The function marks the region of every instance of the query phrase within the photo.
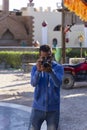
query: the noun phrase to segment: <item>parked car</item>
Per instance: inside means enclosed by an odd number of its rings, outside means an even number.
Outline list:
[[[79,81],[80,82],[86,81],[87,83],[87,57],[84,62],[73,65],[67,64],[63,64],[64,70],[64,74],[65,72],[63,80],[62,88],[66,89],[70,89],[74,87],[74,83]]]

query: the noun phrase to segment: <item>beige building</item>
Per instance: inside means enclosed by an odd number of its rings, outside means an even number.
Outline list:
[[[22,7],[20,11],[13,11],[8,13],[9,5],[9,0],[3,0],[3,11],[1,11],[0,18],[0,25],[3,25],[1,26],[0,27],[0,45],[2,46],[6,45],[13,46],[21,46],[25,43],[26,46],[30,46],[37,41],[41,44],[50,44],[51,48],[52,47],[56,46],[61,47],[62,38],[61,33],[62,14],[62,13],[56,10],[51,11],[51,8],[49,7],[45,10],[41,7],[38,9],[34,8],[34,3],[30,1],[27,5],[27,7]],[[83,47],[87,47],[86,36],[87,32],[85,27],[84,29],[84,24],[80,23],[81,24],[76,24],[69,29],[72,31],[68,31],[66,34],[66,40],[65,38],[66,43],[66,47],[79,47],[81,41]],[[66,16],[67,26],[72,20],[72,18]],[[80,42],[79,36],[82,36],[83,38]]]
[[[43,28],[42,25],[43,21],[46,21],[47,23],[47,31],[44,31],[45,34],[44,35],[48,35],[43,38],[46,38],[47,44],[51,44],[49,45],[54,46],[56,42],[57,44],[57,46],[61,47],[61,38],[62,38],[61,34],[61,30],[62,16],[61,12],[57,11],[58,10],[51,11],[51,8],[49,7],[45,10],[44,11],[42,7],[41,7],[38,9],[34,8],[34,2],[33,4],[32,2],[28,4],[27,7],[25,7],[21,9],[22,13],[22,16],[32,16],[34,17],[33,21],[34,25],[32,26],[34,26],[33,31],[33,37],[34,41],[39,41],[41,45],[42,43],[43,45],[43,40],[42,42],[43,36]],[[78,22],[78,24],[76,24],[70,28],[71,32],[70,30],[66,35],[66,47],[80,47],[80,42],[82,42],[82,46],[85,47],[87,47],[87,43],[85,38],[86,33],[85,28],[83,23]],[[66,17],[67,22],[66,22],[67,24],[70,19],[69,17],[68,17]],[[84,38],[80,40],[79,40],[79,36],[81,36]],[[78,18],[77,18],[78,20],[80,19]],[[67,40],[68,37],[68,42]]]
[[[34,17],[33,21],[34,20],[33,36],[34,41],[39,41],[41,45],[42,43],[42,34],[43,36],[42,32],[43,33],[42,29],[43,27],[42,25],[43,21],[47,22],[47,44],[53,45],[52,44],[55,38],[59,46],[61,46],[61,33],[59,28],[59,31],[58,31],[55,29],[58,24],[60,27],[61,23],[61,13],[59,13],[56,11],[51,12],[50,8],[49,8],[45,11],[42,10],[42,8],[36,9],[32,6],[27,5],[29,6],[26,8],[22,8],[22,13],[23,11],[22,15],[25,16],[29,16],[27,15],[32,16]]]
[[[33,17],[31,16],[22,16],[22,12],[20,11],[14,10],[16,11],[9,11],[9,0],[3,0],[3,4],[0,11],[0,46],[32,46],[33,36]]]

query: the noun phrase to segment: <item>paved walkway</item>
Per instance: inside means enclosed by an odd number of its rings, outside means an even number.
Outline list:
[[[20,105],[9,103],[4,103],[0,102],[0,130],[28,130],[29,122],[30,115],[31,109],[31,107],[25,107],[27,106]],[[46,126],[45,121],[42,126],[42,129],[40,130],[45,130],[46,128]]]
[[[30,73],[25,73],[18,71],[0,71],[0,130],[28,130],[29,119],[30,117],[31,107],[33,99],[33,93],[34,89],[31,87],[30,82]],[[87,130],[87,83],[83,84],[84,83],[78,83],[80,84],[76,84],[74,89],[68,90],[61,89],[61,98],[60,125],[60,130]],[[46,130],[46,124],[44,123],[42,127],[42,130]]]
[[[0,71],[0,79],[1,83],[0,84],[0,130],[28,130],[29,121],[31,110],[31,106],[33,98],[33,90],[35,90],[31,87],[29,82],[30,78],[30,74],[21,72],[22,71],[9,71],[3,70],[5,71]],[[41,130],[45,130],[46,128],[46,126],[45,121],[42,126]]]

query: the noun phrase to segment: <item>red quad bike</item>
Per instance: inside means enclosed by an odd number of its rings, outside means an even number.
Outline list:
[[[67,64],[63,64],[64,70],[64,74],[65,72],[63,80],[62,88],[66,89],[70,89],[74,87],[74,83],[76,82],[80,82],[85,81],[87,82],[87,57],[84,62],[73,65]]]

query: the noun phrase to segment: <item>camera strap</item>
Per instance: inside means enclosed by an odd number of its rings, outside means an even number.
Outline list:
[[[50,87],[50,79],[48,74],[48,87]]]
[[[44,72],[42,70],[42,77],[44,77]]]

